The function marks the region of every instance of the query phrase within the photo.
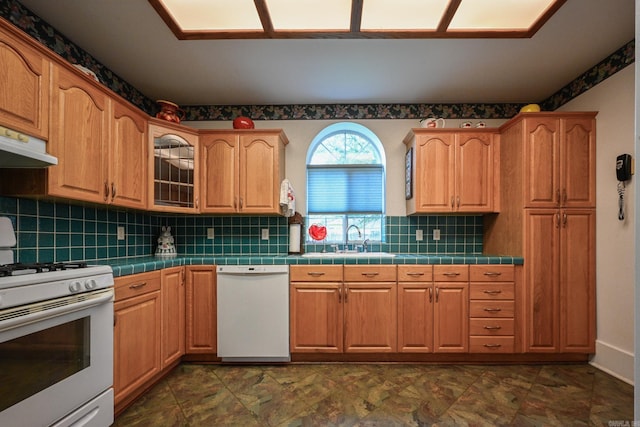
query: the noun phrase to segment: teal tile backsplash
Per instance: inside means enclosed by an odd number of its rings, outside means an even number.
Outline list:
[[[141,257],[153,255],[162,226],[171,226],[178,254],[211,256],[222,255],[240,255],[263,256],[288,255],[288,219],[281,217],[214,216],[202,215],[168,215],[83,205],[0,196],[0,216],[8,216],[12,221],[17,234],[17,245],[15,249],[15,262],[84,261],[97,261],[127,257]],[[385,242],[370,244],[370,250],[400,253],[468,254],[482,254],[483,221],[481,216],[431,216],[386,217]],[[306,244],[305,251],[312,252],[330,248],[323,244]],[[117,229],[120,225],[125,228],[125,240],[117,240]],[[435,228],[440,229],[441,239],[434,242],[432,235]],[[269,240],[261,240],[261,229],[269,229]],[[418,229],[423,231],[424,241],[416,241],[415,236]],[[211,227],[214,231],[214,239],[207,239],[207,231]]]

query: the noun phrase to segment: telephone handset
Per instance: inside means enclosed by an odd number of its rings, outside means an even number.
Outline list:
[[[618,182],[619,206],[618,220],[622,220],[621,221],[625,219],[624,214],[624,200],[625,182],[630,180],[633,173],[633,162],[631,154],[622,154],[617,156],[616,163],[616,174]]]

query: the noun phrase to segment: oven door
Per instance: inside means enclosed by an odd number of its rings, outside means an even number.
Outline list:
[[[113,379],[113,289],[102,290],[0,311],[0,426],[47,426],[66,416],[112,387]],[[113,420],[113,405],[106,409],[102,404],[103,411],[110,412],[108,426]]]

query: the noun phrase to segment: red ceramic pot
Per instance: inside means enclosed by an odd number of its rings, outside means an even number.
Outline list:
[[[254,123],[250,118],[242,116],[239,116],[233,120],[233,128],[236,129],[253,129],[255,128]]]

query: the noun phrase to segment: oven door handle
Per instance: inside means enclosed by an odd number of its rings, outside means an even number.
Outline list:
[[[52,300],[39,302],[23,306],[15,307],[0,312],[0,332],[8,331],[12,329],[48,319],[68,314],[103,304],[114,300],[114,292],[112,288],[69,296]]]

